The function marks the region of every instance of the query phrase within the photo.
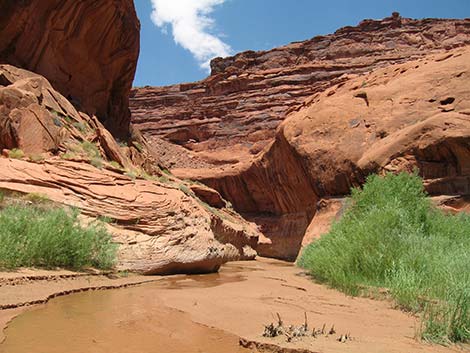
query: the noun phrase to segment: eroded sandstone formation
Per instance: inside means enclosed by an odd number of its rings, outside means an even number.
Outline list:
[[[196,198],[187,195],[178,188],[178,184],[171,185],[154,181],[132,178],[124,174],[109,170],[101,170],[85,163],[57,159],[49,159],[40,163],[32,163],[28,161],[0,158],[0,189],[4,191],[40,194],[57,203],[79,208],[84,215],[95,218],[99,216],[108,217],[112,222],[109,229],[119,246],[118,265],[120,269],[142,272],[147,274],[200,273],[217,271],[220,266],[227,261],[252,257],[256,254],[252,248],[256,246],[258,237],[256,229],[235,214],[222,210],[210,211]]]
[[[272,245],[259,247],[259,254],[294,259],[307,229],[313,238],[317,232],[311,219],[322,206],[322,199],[347,195],[351,187],[361,185],[369,173],[377,173],[419,170],[429,195],[444,197],[451,194],[452,204],[457,205],[455,197],[465,201],[470,193],[470,55],[470,48],[466,47],[428,56],[408,63],[393,65],[336,85],[309,98],[280,125],[275,140],[264,154],[259,157],[248,167],[227,169],[223,172],[211,175],[208,169],[186,170],[197,179],[216,189],[240,211],[262,226],[262,230],[273,241]],[[340,209],[336,204],[326,218],[333,219]]]
[[[60,207],[71,206],[81,209],[84,222],[89,222],[100,216],[112,220],[108,227],[119,247],[119,268],[151,274],[215,272],[226,261],[254,258],[258,242],[268,242],[253,224],[240,217],[217,191],[201,184],[179,179],[161,169],[153,157],[146,139],[129,125],[128,97],[136,65],[139,46],[139,25],[132,0],[77,1],[28,0],[24,1],[5,1],[0,4],[0,149],[0,192],[14,194],[37,193]]]
[[[8,0],[0,2],[0,64],[9,64],[35,72],[47,78],[54,88],[69,100],[79,110],[91,115],[96,115],[116,137],[128,138],[130,117],[128,106],[129,94],[134,76],[139,50],[139,40],[140,26],[132,0],[103,0],[97,1],[75,0],[25,0],[19,1]]]
[[[316,37],[310,40],[294,43],[268,51],[257,52],[247,51],[228,58],[212,60],[212,76],[199,82],[163,87],[144,87],[134,89],[131,95],[131,107],[134,123],[146,136],[151,138],[155,147],[159,149],[162,161],[172,168],[200,169],[224,166],[228,169],[232,165],[248,162],[270,143],[275,134],[275,130],[289,112],[297,108],[307,97],[343,82],[355,76],[367,73],[374,69],[419,58],[432,52],[470,44],[470,20],[442,20],[438,19],[412,20],[395,14],[391,17],[379,21],[371,20],[362,21],[357,27],[345,27],[330,35]]]
[[[119,268],[153,274],[214,272],[226,261],[253,258],[260,235],[255,225],[248,223],[232,210],[215,190],[164,174],[149,175],[145,170],[146,163],[155,163],[149,158],[145,140],[133,141],[128,145],[118,144],[113,137],[96,118],[79,111],[42,76],[10,65],[0,65],[0,145],[3,149],[3,156],[0,160],[0,191],[5,192],[34,193],[42,195],[56,204],[77,207],[89,218],[104,217],[111,219],[110,230],[119,246]]]

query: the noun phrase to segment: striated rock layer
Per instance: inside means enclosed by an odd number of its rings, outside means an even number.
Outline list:
[[[262,150],[273,138],[278,125],[309,96],[346,81],[354,76],[367,73],[374,69],[419,58],[436,51],[463,46],[470,43],[470,20],[446,20],[436,19],[414,20],[395,15],[379,21],[365,20],[356,27],[345,27],[330,35],[316,37],[310,40],[294,43],[268,51],[257,52],[248,51],[229,58],[212,60],[212,76],[199,82],[163,87],[146,87],[134,89],[131,94],[132,121],[146,136],[151,138],[160,155],[161,160],[172,168],[189,168],[194,169],[225,165],[231,165],[248,162]]]
[[[55,203],[79,208],[85,216],[92,218],[102,216],[111,219],[110,231],[119,245],[119,268],[151,274],[216,272],[220,265],[230,260],[253,258],[260,235],[256,226],[245,221],[229,207],[217,192],[207,187],[179,180],[172,176],[160,175],[149,176],[143,169],[147,164],[154,163],[148,154],[144,140],[133,141],[128,145],[118,144],[111,135],[97,119],[77,110],[66,98],[52,88],[51,84],[42,76],[8,65],[0,65],[0,146],[3,156],[0,160],[0,191],[10,193],[34,193],[42,195]]]
[[[193,273],[215,272],[226,261],[255,257],[255,253],[251,246],[255,247],[258,239],[257,230],[234,214],[225,211],[209,212],[198,199],[186,194],[179,189],[177,184],[172,186],[154,181],[132,178],[123,174],[108,170],[101,170],[85,163],[56,159],[51,159],[38,163],[4,158],[0,158],[0,190],[14,192],[41,194],[54,202],[79,208],[84,215],[94,218],[100,216],[111,218],[113,224],[108,227],[119,247],[119,269],[142,272],[148,274]]]
[[[129,94],[134,76],[139,52],[139,40],[140,26],[132,0],[105,0],[97,1],[75,0],[32,0],[12,1],[0,1],[0,64],[9,64],[35,72],[47,78],[55,89],[72,102],[76,108],[90,115],[96,114],[109,130],[118,137],[126,138],[129,132],[130,113],[128,107]]]
[[[248,167],[228,168],[221,173],[214,173],[209,169],[193,169],[179,170],[177,174],[191,176],[218,190],[223,197],[231,201],[235,208],[262,226],[262,231],[272,240],[272,244],[258,248],[260,254],[290,259],[295,259],[307,229],[310,240],[319,235],[319,225],[309,223],[334,219],[342,207],[337,201],[321,202],[323,198],[341,197],[348,194],[351,187],[361,185],[369,173],[376,173],[419,170],[425,182],[426,189],[431,196],[453,195],[451,203],[462,209],[455,197],[465,201],[470,193],[470,84],[470,46],[426,57],[403,64],[393,65],[336,85],[309,98],[280,125],[275,139],[266,151]],[[317,209],[328,207],[316,217]]]

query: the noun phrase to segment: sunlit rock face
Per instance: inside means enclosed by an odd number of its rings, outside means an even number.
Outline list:
[[[437,19],[413,20],[395,15],[381,20],[365,20],[355,27],[344,27],[329,35],[315,37],[306,41],[293,43],[267,51],[247,51],[228,58],[219,58],[212,61],[212,73],[206,80],[163,87],[147,87],[135,88],[131,94],[131,106],[133,123],[148,137],[153,138],[155,147],[160,148],[162,160],[171,168],[184,169],[222,168],[249,162],[273,140],[276,129],[289,112],[297,109],[307,97],[359,75],[365,74],[376,68],[409,61],[437,51],[466,45],[470,43],[470,20],[445,20]]]
[[[30,70],[47,78],[54,88],[73,103],[76,108],[90,115],[96,114],[105,125],[114,135],[122,138],[126,137],[129,131],[130,114],[128,107],[129,94],[134,76],[139,52],[140,24],[136,14],[132,0],[103,0],[97,1],[75,0],[30,0],[12,1],[0,1],[0,63],[9,64]]]
[[[257,223],[271,242],[258,248],[259,254],[292,260],[296,258],[306,232],[314,239],[320,235],[319,228],[312,223],[323,199],[340,198],[348,194],[351,186],[361,185],[368,173],[420,169],[429,192],[434,195],[464,195],[469,192],[468,173],[468,112],[468,51],[463,50],[470,42],[470,20],[407,19],[396,14],[383,20],[365,20],[356,27],[345,27],[330,35],[317,37],[264,52],[245,52],[232,57],[212,61],[212,75],[203,81],[158,88],[147,87],[134,89],[130,97],[134,122],[160,151],[160,156],[177,176],[199,180],[215,189],[247,218]],[[333,210],[327,218],[334,219],[338,210]]]

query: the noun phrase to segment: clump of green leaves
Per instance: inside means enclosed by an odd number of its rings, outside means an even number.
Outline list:
[[[465,214],[455,215],[445,214],[433,206],[424,191],[422,181],[418,176],[404,173],[397,175],[388,174],[384,177],[370,176],[362,189],[353,189],[349,207],[340,221],[333,225],[330,232],[307,247],[299,260],[299,265],[309,270],[316,280],[327,283],[347,293],[355,295],[363,294],[363,288],[387,288],[399,307],[420,314],[422,318],[421,336],[425,339],[441,343],[470,341],[470,216]]]
[[[25,156],[24,152],[21,149],[15,148],[11,150],[10,150],[8,154],[9,158],[14,159],[21,159]]]

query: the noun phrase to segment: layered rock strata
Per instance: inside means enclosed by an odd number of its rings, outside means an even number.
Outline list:
[[[61,206],[77,207],[88,218],[106,217],[113,221],[108,227],[119,246],[119,268],[151,274],[216,272],[222,263],[232,260],[253,258],[260,235],[255,225],[248,223],[230,208],[217,192],[207,187],[180,180],[170,175],[162,174],[149,175],[145,170],[145,165],[153,163],[142,140],[121,146],[96,118],[79,111],[62,95],[53,89],[50,83],[42,76],[8,65],[0,65],[0,148],[4,149],[0,160],[0,191],[6,193],[38,194]]]
[[[181,175],[187,174],[215,188],[241,212],[262,226],[262,230],[273,241],[272,245],[258,248],[262,255],[293,259],[298,252],[307,228],[321,205],[321,199],[347,195],[351,187],[361,185],[368,174],[418,170],[424,180],[426,189],[431,196],[451,195],[465,199],[470,193],[470,62],[470,49],[466,47],[373,71],[369,74],[336,85],[309,98],[298,110],[291,113],[278,129],[274,143],[249,166],[242,168],[228,168],[221,173],[212,174],[210,169],[195,169],[180,170]]]
[[[257,52],[247,51],[225,59],[212,60],[212,73],[207,79],[197,82],[164,87],[144,87],[134,89],[131,95],[132,122],[160,149],[160,157],[168,167],[194,169],[235,165],[248,162],[272,141],[277,127],[285,118],[290,111],[294,110],[309,96],[344,82],[353,77],[367,73],[374,69],[419,58],[436,51],[463,46],[470,43],[470,20],[444,20],[436,19],[414,20],[395,15],[381,20],[364,20],[356,27],[343,27],[331,35],[319,36],[303,42],[297,42],[268,51]]]

